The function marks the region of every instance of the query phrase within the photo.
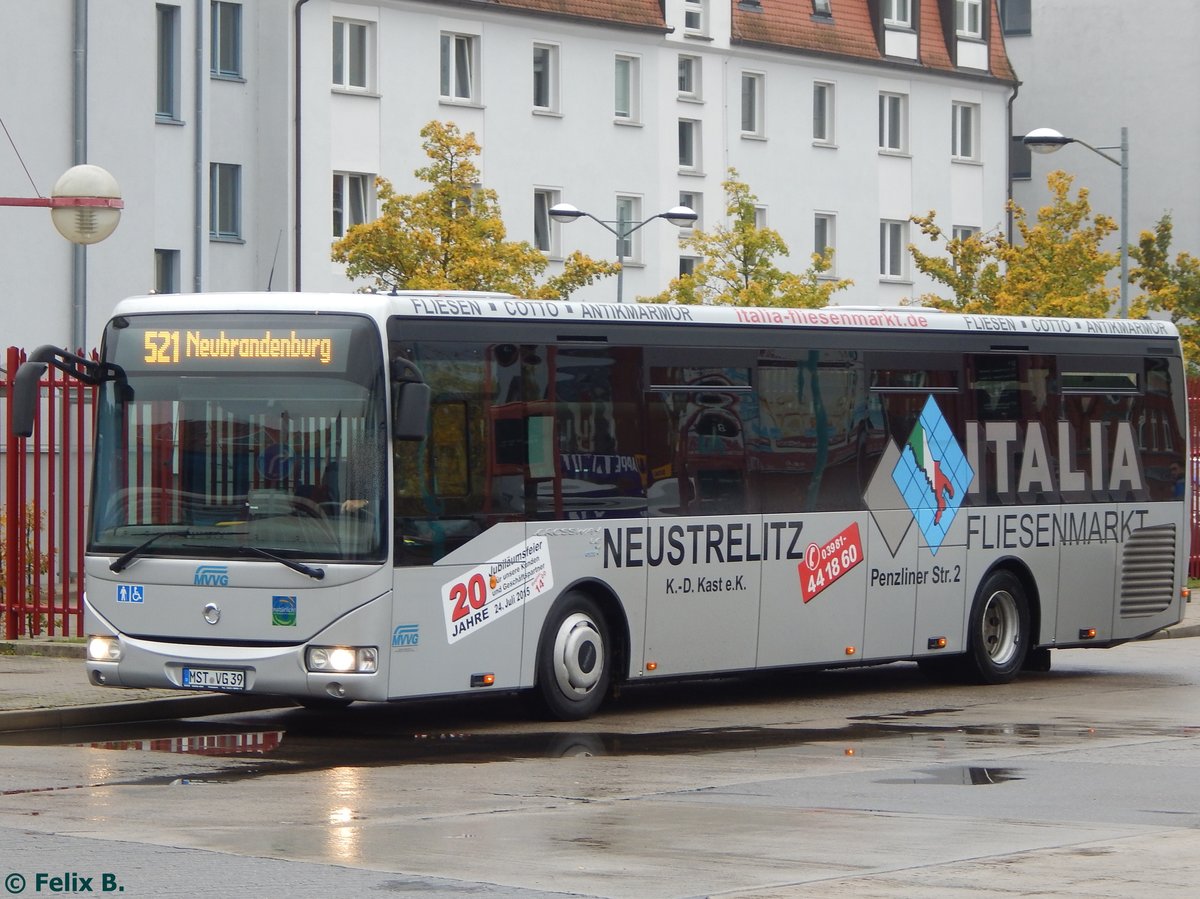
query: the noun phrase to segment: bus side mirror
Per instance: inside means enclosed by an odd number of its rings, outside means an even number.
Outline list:
[[[11,432],[16,437],[31,437],[33,430],[33,423],[39,395],[39,383],[47,368],[47,364],[43,362],[26,362],[19,367],[14,379],[12,403],[13,409]]]
[[[431,396],[431,389],[428,384],[410,381],[394,384],[393,424],[392,435],[394,439],[419,441],[426,438]]]

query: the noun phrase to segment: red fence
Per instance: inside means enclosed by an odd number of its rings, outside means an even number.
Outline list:
[[[87,472],[92,430],[94,388],[78,383],[50,366],[40,383],[39,405],[31,438],[12,437],[12,383],[26,353],[12,346],[7,350],[0,404],[1,439],[4,472],[0,490],[0,600],[4,637],[82,636],[83,554]]]
[[[0,451],[5,475],[0,483],[0,613],[3,617],[3,637],[82,636],[83,557],[85,509],[95,391],[50,367],[40,383],[39,408],[31,438],[12,437],[12,384],[25,352],[10,346],[0,387]],[[1191,378],[1188,385],[1189,444],[1192,448],[1192,520],[1189,577],[1200,578],[1200,378]]]

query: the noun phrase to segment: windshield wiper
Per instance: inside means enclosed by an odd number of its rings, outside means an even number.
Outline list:
[[[167,536],[186,536],[190,533],[189,529],[161,531],[123,554],[110,564],[110,571],[119,572],[123,570],[137,557],[160,538]]]
[[[250,554],[275,561],[293,570],[317,580],[322,580],[325,576],[325,570],[277,555],[259,547],[251,545],[242,545],[236,548],[240,552]]]
[[[223,535],[229,532],[213,529],[179,528],[161,531],[124,553],[110,564],[110,571],[119,572],[125,569],[133,561],[160,538],[168,536],[185,537],[210,536],[217,534]]]

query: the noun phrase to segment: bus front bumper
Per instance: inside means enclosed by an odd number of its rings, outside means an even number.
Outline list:
[[[89,637],[86,664],[87,676],[93,684],[104,686],[281,695],[299,698],[380,701],[387,699],[387,676],[379,667],[379,647],[308,644],[281,646],[207,646],[172,643],[112,634]]]

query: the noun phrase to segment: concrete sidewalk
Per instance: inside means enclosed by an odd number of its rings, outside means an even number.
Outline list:
[[[0,642],[0,732],[58,728],[212,715],[259,709],[289,707],[295,704],[283,697],[213,693],[155,689],[126,689],[98,687],[89,683],[83,666],[84,646],[80,640],[23,640]],[[1182,622],[1147,639],[1161,639],[1200,636],[1200,598],[1187,604]]]

